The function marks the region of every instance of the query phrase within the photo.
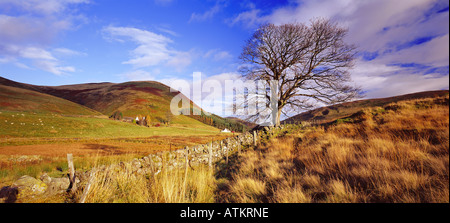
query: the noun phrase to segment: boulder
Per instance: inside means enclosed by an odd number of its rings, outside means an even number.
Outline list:
[[[43,194],[47,189],[47,185],[43,182],[42,181],[30,176],[26,175],[25,175],[21,177],[11,185],[14,187],[18,189],[18,198],[33,196]]]
[[[48,185],[47,193],[52,194],[64,193],[69,188],[70,182],[69,178],[51,178],[51,182]]]
[[[47,188],[46,193],[50,194],[65,193],[68,188],[70,184],[70,181],[68,177],[61,178],[57,178],[49,177],[46,172],[40,176],[41,181],[47,185]],[[79,179],[77,178],[76,178],[77,180]]]

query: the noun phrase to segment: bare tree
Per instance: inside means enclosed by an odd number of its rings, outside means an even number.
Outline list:
[[[347,29],[339,27],[337,24],[325,19],[316,19],[311,21],[309,26],[301,23],[278,25],[268,24],[260,26],[246,43],[241,54],[240,59],[243,65],[240,71],[244,78],[250,80],[265,80],[269,86],[269,81],[274,80],[278,81],[278,90],[276,94],[278,100],[275,125],[280,125],[280,115],[286,111],[311,109],[318,102],[328,105],[347,101],[359,96],[360,90],[356,87],[350,85],[350,79],[349,70],[353,67],[356,47],[345,43],[344,38],[347,33]],[[270,91],[263,91],[263,102],[268,104],[270,100]],[[258,100],[262,98],[257,96]]]

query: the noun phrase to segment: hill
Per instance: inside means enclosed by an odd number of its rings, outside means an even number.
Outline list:
[[[83,116],[102,116],[101,113],[91,109],[70,101],[47,94],[34,91],[0,84],[0,110],[23,112],[31,111],[35,113],[46,114],[72,115]]]
[[[0,84],[39,92],[68,100],[99,112],[110,117],[115,111],[120,111],[124,117],[135,117],[139,115],[148,115],[153,123],[164,123],[170,121],[171,124],[186,127],[200,127],[206,124],[216,128],[232,127],[236,131],[241,131],[244,129],[242,124],[214,115],[207,117],[194,115],[186,116],[182,115],[174,116],[170,114],[170,105],[172,98],[180,93],[179,91],[175,92],[170,92],[170,87],[161,83],[153,81],[137,81],[121,83],[109,83],[111,82],[81,84],[57,86],[41,86],[25,84],[13,81],[0,77]],[[190,110],[203,110],[181,93],[181,97],[189,101],[190,105]]]
[[[232,120],[238,123],[240,123],[245,126],[246,126],[247,129],[251,129],[255,127],[256,126],[258,125],[256,124],[255,123],[240,119],[241,118],[233,117],[226,117],[227,119]]]
[[[436,91],[428,91],[402,95],[393,97],[372,99],[360,100],[324,107],[318,108],[310,111],[304,112],[289,118],[282,121],[282,123],[291,123],[303,121],[310,122],[324,123],[334,121],[338,119],[346,118],[351,115],[365,108],[383,107],[388,104],[401,101],[417,99],[426,98],[433,98],[450,94],[448,90],[440,90]]]
[[[139,137],[159,135],[174,135],[211,134],[220,132],[215,128],[184,116],[179,118],[179,124],[173,126],[168,128],[147,128],[107,119],[102,113],[70,101],[50,95],[30,90],[7,86],[0,84],[0,138],[23,137],[56,137],[60,138],[77,137],[101,138],[108,137]]]
[[[447,96],[405,100],[394,102],[380,108],[365,108],[354,114],[351,122],[336,122],[332,124],[315,126],[287,125],[272,137],[262,135],[260,146],[255,149],[250,149],[231,158],[227,166],[230,170],[224,171],[216,177],[220,183],[216,202],[228,202],[245,203],[249,202],[300,203],[449,203],[449,97]],[[401,98],[415,97],[412,94]]]
[[[170,102],[173,96],[180,92],[170,92],[170,87],[160,83],[151,81],[128,82],[116,84],[107,82],[57,86],[40,86],[24,84],[1,78],[0,83],[9,86],[32,90],[62,98],[84,106],[90,108],[108,116],[112,114],[116,111],[121,111],[124,116],[134,117],[138,115],[149,115],[157,119],[165,119],[165,113],[170,109]],[[188,99],[192,105],[194,104]],[[194,107],[199,108],[195,104]]]

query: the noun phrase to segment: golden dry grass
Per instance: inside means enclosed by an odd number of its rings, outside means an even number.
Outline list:
[[[290,130],[291,133],[279,138],[272,139],[265,144],[238,156],[230,174],[219,176],[227,179],[222,187],[220,202],[328,202],[335,203],[348,202],[352,203],[359,202],[449,202],[449,118],[448,96],[442,98],[414,100],[391,104],[383,108],[366,109],[353,116],[350,123],[328,125],[299,130]]]
[[[214,202],[215,181],[213,175],[213,170],[205,166],[200,166],[193,170],[188,170],[187,175],[184,169],[164,170],[156,175],[150,174],[148,175],[131,171],[131,167],[125,166],[121,168],[109,168],[105,171],[97,172],[95,179],[87,196],[86,203],[210,203]],[[80,199],[82,190],[76,195],[76,199]]]
[[[239,154],[235,153],[231,154],[227,165],[224,160],[217,162],[215,169],[210,169],[206,166],[198,166],[185,172],[185,168],[172,170],[165,169],[156,175],[133,172],[129,166],[107,168],[105,171],[98,172],[86,202],[110,203],[117,202],[134,203],[147,202],[168,203],[201,202],[227,202],[250,203],[256,202],[291,203],[371,203],[375,202],[404,203],[429,202],[434,203],[449,203],[449,117],[448,96],[442,98],[414,100],[391,104],[383,108],[364,109],[345,121],[321,126],[302,128],[292,126],[284,129],[284,133],[275,138],[264,141],[256,148],[250,148]],[[77,194],[74,198],[78,199],[82,194]]]
[[[100,160],[101,164],[124,162],[146,155],[163,151],[176,150],[188,146],[206,143],[213,140],[221,140],[230,136],[230,134],[215,134],[217,135],[192,136],[158,136],[142,138],[91,139],[86,139],[77,141],[68,139],[52,139],[52,141],[37,141],[32,145],[0,146],[0,187],[9,185],[23,175],[29,175],[35,177],[39,177],[44,171],[55,177],[60,177],[67,173],[67,165],[66,154],[71,153],[75,158],[75,166],[80,170],[87,170],[95,166],[95,162]]]

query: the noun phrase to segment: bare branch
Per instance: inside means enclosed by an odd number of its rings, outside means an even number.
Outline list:
[[[360,89],[350,85],[350,79],[349,70],[353,67],[356,47],[344,42],[344,38],[348,31],[327,19],[313,19],[308,26],[302,23],[286,24],[277,26],[272,24],[266,24],[261,26],[246,43],[240,57],[243,65],[240,71],[245,79],[256,80],[278,80],[279,85],[278,102],[278,113],[277,124],[279,124],[279,117],[284,108],[288,109],[297,108],[306,109],[312,107],[313,101],[329,104],[347,101],[353,99],[359,95]],[[263,98],[267,103],[271,98],[266,94]]]

